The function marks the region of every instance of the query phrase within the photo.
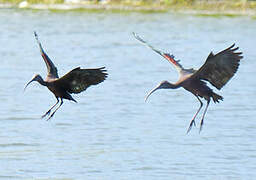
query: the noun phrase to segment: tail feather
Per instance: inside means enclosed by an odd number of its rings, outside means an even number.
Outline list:
[[[217,101],[219,104],[219,100],[222,100],[223,102],[223,97],[213,92],[212,94],[212,98],[215,104]]]

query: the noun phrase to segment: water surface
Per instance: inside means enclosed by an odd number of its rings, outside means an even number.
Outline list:
[[[255,130],[256,126],[255,116],[256,98],[255,90],[256,84],[255,75],[255,37],[256,21],[248,17],[204,17],[167,13],[151,14],[129,13],[125,14],[111,13],[80,13],[76,12],[56,13],[45,11],[7,10],[0,10],[0,52],[1,62],[0,81],[2,85],[0,89],[1,108],[0,115],[0,159],[1,165],[0,178],[5,179],[143,179],[197,179],[209,180],[216,179],[254,179],[256,164]],[[204,62],[210,51],[217,52],[235,43],[245,55],[240,67],[234,78],[220,91],[213,89],[225,98],[220,104],[211,104],[205,118],[205,125],[201,134],[198,133],[199,128],[195,126],[187,136],[186,130],[193,115],[200,105],[194,96],[182,89],[172,90],[161,90],[152,95],[147,103],[143,102],[147,92],[162,80],[176,81],[178,77],[174,68],[164,59],[133,39],[132,32],[136,32],[156,47],[173,53],[186,68],[192,67],[199,68]],[[34,82],[23,94],[24,86],[34,74],[38,73],[45,77],[46,69],[33,35],[33,30],[36,30],[44,48],[56,65],[61,76],[76,67],[91,68],[106,66],[109,76],[104,83],[88,88],[86,92],[74,96],[78,103],[66,101],[50,122],[40,118],[56,101],[53,95],[45,88]],[[200,121],[201,113],[196,121]]]

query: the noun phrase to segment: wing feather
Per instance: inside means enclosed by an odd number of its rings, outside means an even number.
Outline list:
[[[177,70],[179,72],[183,69],[184,69],[180,63],[179,64],[179,60],[175,60],[174,57],[175,59],[174,55],[170,54],[171,53],[162,52],[162,51],[155,48],[140,37],[140,36],[133,32],[134,37],[139,41],[157,53],[166,59],[173,65],[174,65],[174,66]]]
[[[96,85],[102,82],[106,79],[108,74],[106,72],[105,67],[103,67],[95,69],[82,69],[79,67],[72,70],[68,73],[62,77],[55,81],[56,85],[57,85],[63,89],[70,93],[79,93],[85,90],[90,86],[92,85]]]
[[[47,68],[48,74],[47,76],[51,78],[58,78],[58,74],[56,66],[54,64],[45,52],[43,48],[42,47],[41,43],[38,38],[38,36],[36,32],[34,32],[35,37],[39,46],[42,58],[43,58]]]
[[[197,78],[202,79],[208,81],[219,90],[233,77],[237,70],[239,66],[239,63],[243,56],[241,56],[242,52],[234,52],[238,50],[238,47],[234,48],[235,44],[233,44],[233,45],[215,55],[211,52],[207,58],[205,63],[204,64],[191,78]]]

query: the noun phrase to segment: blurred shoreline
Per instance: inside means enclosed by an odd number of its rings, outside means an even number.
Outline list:
[[[146,12],[150,13],[159,12],[173,12],[186,14],[190,14],[210,16],[249,16],[256,17],[256,1],[241,1],[237,0],[229,1],[193,1],[193,3],[174,3],[168,3],[168,1],[156,1],[152,2],[142,1],[117,1],[113,2],[108,0],[94,1],[68,0],[64,2],[58,0],[37,2],[23,1],[8,1],[0,2],[0,9],[11,9],[9,8],[18,9],[46,10],[57,11],[97,11],[126,12]]]

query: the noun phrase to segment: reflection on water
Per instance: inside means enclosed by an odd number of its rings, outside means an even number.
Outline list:
[[[0,179],[86,179],[215,179],[251,179],[255,176],[256,159],[255,132],[256,124],[254,120],[256,103],[254,74],[255,64],[254,37],[256,25],[255,20],[245,17],[227,18],[200,17],[177,14],[147,14],[131,13],[125,14],[97,13],[53,13],[46,11],[28,11],[0,10],[1,63],[0,80],[3,84],[0,89],[1,109],[0,153],[1,171]],[[132,35],[134,31],[158,47],[174,54],[185,67],[200,67],[210,52],[218,52],[235,42],[245,54],[237,75],[219,92],[225,99],[219,104],[211,104],[205,118],[205,125],[202,133],[198,135],[198,127],[194,127],[190,134],[186,135],[186,130],[193,115],[199,105],[196,99],[189,93],[182,89],[174,90],[164,90],[157,92],[145,103],[144,98],[147,92],[162,80],[177,81],[177,75],[175,70],[169,63],[134,39]],[[78,66],[87,68],[106,66],[109,76],[105,82],[95,87],[91,87],[85,92],[74,96],[78,103],[66,101],[49,123],[39,118],[55,103],[55,98],[46,88],[34,83],[23,93],[24,84],[36,73],[46,76],[46,68],[41,58],[33,34],[34,29],[38,32],[45,50],[55,63],[61,75]]]

